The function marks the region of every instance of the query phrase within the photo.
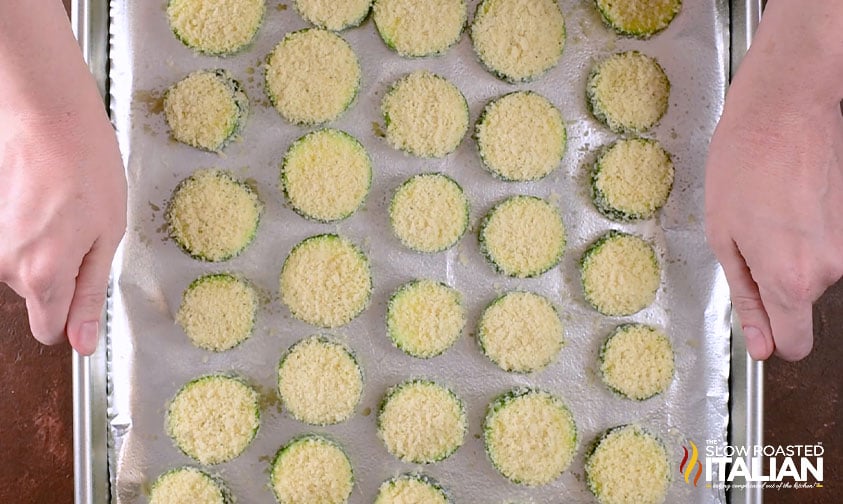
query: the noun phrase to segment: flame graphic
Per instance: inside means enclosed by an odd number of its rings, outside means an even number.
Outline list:
[[[696,473],[693,479],[693,485],[696,487],[701,476],[702,472],[702,466],[699,460],[699,453],[697,447],[693,441],[689,441],[691,447],[690,460],[689,459],[689,452],[687,448],[683,446],[683,457],[680,466],[680,474],[683,474],[686,483],[691,483],[690,478],[695,466],[696,468]]]

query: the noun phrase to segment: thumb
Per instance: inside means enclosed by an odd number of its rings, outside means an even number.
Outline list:
[[[103,245],[102,240],[97,240],[83,259],[76,280],[75,290],[71,303],[67,321],[66,332],[70,343],[81,355],[90,355],[96,350],[99,336],[99,326],[105,301],[111,261],[114,249]]]

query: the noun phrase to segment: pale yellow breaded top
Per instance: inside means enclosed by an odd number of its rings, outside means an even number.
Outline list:
[[[341,504],[347,501],[353,487],[353,475],[351,463],[340,447],[318,436],[309,436],[294,441],[287,445],[277,457],[273,465],[271,475],[271,484],[278,502],[286,504]]]
[[[265,0],[169,0],[167,11],[170,25],[177,37],[187,46],[202,52],[217,55],[231,54],[241,49],[250,43],[260,27],[265,11]]]
[[[585,467],[589,487],[601,504],[660,504],[664,502],[670,479],[671,466],[665,449],[662,443],[652,435],[637,426],[624,426],[609,433],[602,439],[586,462]]]
[[[247,282],[228,274],[215,274],[201,277],[190,284],[183,296],[176,318],[177,323],[182,327],[193,344],[200,348],[219,352],[233,348],[250,336],[254,325],[258,302],[258,297],[254,288]]]
[[[294,0],[295,7],[305,20],[319,27],[334,31],[339,31],[359,24],[366,18],[373,0]]]
[[[396,81],[384,96],[381,108],[386,125],[386,139],[394,147],[420,157],[443,157],[452,152],[458,147],[468,128],[469,116],[467,103],[463,95],[454,85],[444,78],[421,69]]]
[[[284,118],[295,124],[312,125],[335,120],[350,106],[358,91],[361,78],[361,69],[357,58],[348,43],[334,33],[321,29],[307,29],[287,34],[269,55],[265,70],[267,92],[274,106]]]
[[[465,322],[465,313],[459,292],[449,286],[430,280],[418,280],[402,286],[390,299],[387,310],[387,328],[390,336],[395,344],[406,353],[421,358],[429,358],[440,354],[452,346],[460,338]]]
[[[512,291],[492,302],[485,310],[478,325],[478,339],[484,352],[493,362],[506,371],[526,373],[542,369],[552,362],[564,345],[563,327],[559,316],[551,303],[540,295],[528,292]]]
[[[539,198],[527,196],[513,196],[495,206],[489,213],[481,226],[480,237],[482,250],[499,271],[508,276],[523,278],[536,276],[545,272],[557,264],[561,260],[566,241],[564,224],[557,209],[546,201]]]
[[[521,82],[534,79],[557,64],[562,54],[565,43],[565,20],[556,0],[484,0],[478,7],[471,28],[471,35],[476,53],[487,68],[506,80],[513,82]]]
[[[319,235],[307,239],[296,245],[285,260],[280,277],[280,290],[282,302],[288,306],[292,315],[301,320],[320,327],[331,328],[344,325],[357,316],[368,304],[372,286],[369,262],[360,250],[349,241],[336,235]]]
[[[678,13],[681,8],[682,0],[596,0],[597,6],[606,21],[616,30],[622,34],[642,38],[646,38],[666,28]]]
[[[614,331],[601,349],[600,360],[600,369],[603,380],[611,389],[631,399],[644,400],[665,391],[673,380],[674,372],[674,353],[668,337],[661,331],[655,328],[640,324],[625,324]]]
[[[149,504],[227,504],[222,490],[212,478],[203,472],[193,467],[184,467],[168,472],[160,476],[153,485],[149,497]]]
[[[221,375],[211,375],[196,379],[183,387],[170,403],[167,413],[166,429],[168,434],[181,450],[204,465],[209,465],[228,461],[242,453],[251,442],[259,426],[259,413],[258,396],[254,389],[237,379]]]
[[[202,169],[196,171],[178,185],[170,201],[165,215],[170,235],[179,246],[192,256],[199,259],[213,262],[227,260],[241,252],[254,238],[263,208],[262,204],[255,193],[243,183],[238,181],[226,172],[214,169]]]
[[[505,95],[487,105],[476,126],[476,137],[481,158],[492,173],[506,180],[519,181],[537,180],[543,178],[559,165],[565,152],[566,142],[566,131],[561,113],[545,98],[533,92],[516,92]]]
[[[373,8],[373,19],[384,42],[401,56],[416,57],[441,54],[458,41],[467,18],[467,7],[464,0],[375,0]]]
[[[358,365],[348,349],[341,344],[318,336],[313,336],[294,344],[282,360],[278,372],[278,388],[283,407],[288,409],[295,418],[303,422],[316,425],[325,425],[338,423],[350,418],[361,397],[363,386],[362,374]]]
[[[333,129],[322,129],[308,134],[293,143],[284,158],[281,178],[283,191],[294,210],[306,217],[324,222],[336,221],[347,217],[354,213],[364,201],[370,189],[372,174],[371,160],[363,146],[353,137],[341,131]]]
[[[560,400],[545,392],[531,391],[521,395],[509,398],[488,413],[484,427],[486,448],[493,464],[505,477],[517,483],[530,486],[549,484],[569,467],[576,451],[577,439],[576,427],[569,411]]]
[[[444,492],[432,483],[420,477],[412,475],[404,475],[384,482],[380,487],[374,504],[448,504],[449,501]]]
[[[442,251],[454,245],[462,236],[468,227],[469,213],[469,202],[460,186],[453,179],[441,174],[429,173],[414,176],[399,187],[392,199],[389,211],[393,232],[405,246],[417,251],[430,253]]]

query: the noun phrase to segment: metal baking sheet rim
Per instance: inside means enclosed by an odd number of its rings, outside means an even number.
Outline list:
[[[111,364],[109,348],[109,314],[114,292],[109,288],[109,299],[102,318],[100,343],[95,354],[90,357],[83,357],[74,352],[72,358],[73,402],[74,486],[74,502],[81,504],[108,502],[112,500],[109,478],[108,446],[109,442],[108,427],[110,412],[107,404],[108,370]],[[730,393],[728,439],[730,444],[763,445],[763,363],[754,362],[747,356],[739,326],[733,314],[729,389]],[[105,0],[71,0],[72,26],[87,62],[107,103],[109,28],[109,2]],[[761,14],[763,0],[730,0],[731,67],[734,72],[752,39]],[[762,503],[763,496],[760,490],[732,490],[727,495],[729,502]]]

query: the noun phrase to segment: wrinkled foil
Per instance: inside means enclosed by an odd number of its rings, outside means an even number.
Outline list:
[[[241,503],[273,502],[268,475],[269,461],[281,445],[303,432],[321,432],[340,442],[352,460],[356,480],[350,502],[372,502],[381,482],[401,472],[420,470],[440,481],[458,502],[593,502],[584,482],[583,457],[589,443],[605,428],[637,421],[664,439],[670,458],[672,481],[666,502],[726,502],[722,491],[686,484],[679,470],[683,444],[725,443],[728,414],[729,331],[728,290],[721,271],[705,244],[703,230],[703,165],[707,144],[722,109],[728,66],[728,5],[724,0],[689,0],[667,31],[646,41],[619,38],[603,25],[591,1],[561,0],[567,27],[567,44],[560,63],[537,81],[521,85],[506,84],[481,68],[467,34],[441,58],[402,59],[384,46],[369,18],[361,26],[341,33],[358,55],[363,69],[362,89],[351,109],[330,126],[350,132],[364,144],[374,161],[374,184],[364,207],[347,220],[329,225],[304,220],[286,206],[278,187],[280,161],[290,143],[311,129],[288,125],[270,105],[263,91],[262,61],[285,33],[307,26],[287,1],[269,0],[265,21],[251,49],[226,59],[197,55],[177,41],[168,28],[164,2],[112,1],[110,86],[112,111],[127,169],[129,188],[128,233],[115,261],[109,348],[109,469],[114,500],[123,503],[146,502],[150,485],[158,475],[174,467],[194,463],[173,446],[164,429],[165,406],[182,384],[203,373],[238,372],[256,386],[263,398],[261,429],[243,456],[209,469],[223,478]],[[443,159],[416,159],[391,148],[379,134],[380,102],[386,87],[403,74],[423,68],[447,77],[467,96],[473,124],[487,101],[514,90],[533,90],[551,99],[566,119],[569,145],[561,166],[541,182],[509,183],[494,179],[481,166],[474,142],[468,134],[456,152]],[[618,225],[602,217],[589,202],[588,173],[597,149],[617,138],[587,113],[584,95],[586,77],[595,60],[629,48],[657,57],[672,82],[669,110],[659,126],[647,135],[658,139],[673,156],[677,175],[670,199],[656,220]],[[532,488],[512,484],[492,468],[485,453],[481,433],[486,407],[497,395],[517,386],[538,386],[562,397],[573,413],[580,434],[577,455],[569,470],[550,485]],[[219,265],[189,259],[166,236],[163,212],[174,185],[198,168],[224,168],[255,185],[266,206],[255,242],[237,258]],[[375,285],[370,308],[344,328],[324,331],[293,319],[279,300],[278,279],[282,263],[292,247],[307,236],[336,231],[362,247],[370,258]],[[365,373],[365,391],[355,417],[339,426],[311,427],[291,419],[276,399],[276,367],[283,352],[296,340],[325,331],[346,342],[356,353]],[[446,461],[422,467],[400,462],[388,453],[376,434],[377,407],[386,388],[408,377],[427,377],[450,385],[467,404],[469,429],[464,445]],[[544,197],[559,207],[567,229],[568,247],[560,266],[535,279],[511,279],[495,273],[480,254],[476,234],[477,222],[494,203],[514,193]],[[567,343],[553,365],[532,375],[509,374],[497,368],[481,352],[472,335],[482,309],[499,294],[512,289],[527,289],[549,297],[561,310]],[[160,109],[163,90],[193,70],[224,67],[244,84],[253,108],[240,140],[227,148],[223,156],[204,152],[171,141]],[[588,244],[610,228],[641,234],[654,244],[663,266],[663,283],[654,305],[631,317],[611,318],[598,314],[584,302],[577,263]],[[413,174],[441,170],[462,184],[471,202],[471,227],[456,248],[427,256],[404,249],[388,228],[387,209],[392,190]],[[218,355],[193,347],[174,320],[184,288],[196,277],[221,270],[243,274],[259,288],[263,299],[254,336],[235,349]],[[398,285],[415,278],[445,281],[463,294],[468,322],[462,338],[443,355],[426,361],[410,358],[392,346],[385,330],[385,304]],[[596,368],[598,349],[613,327],[629,320],[654,324],[667,331],[676,351],[676,378],[666,393],[641,403],[615,397],[600,381]],[[470,19],[477,2],[469,2]]]

